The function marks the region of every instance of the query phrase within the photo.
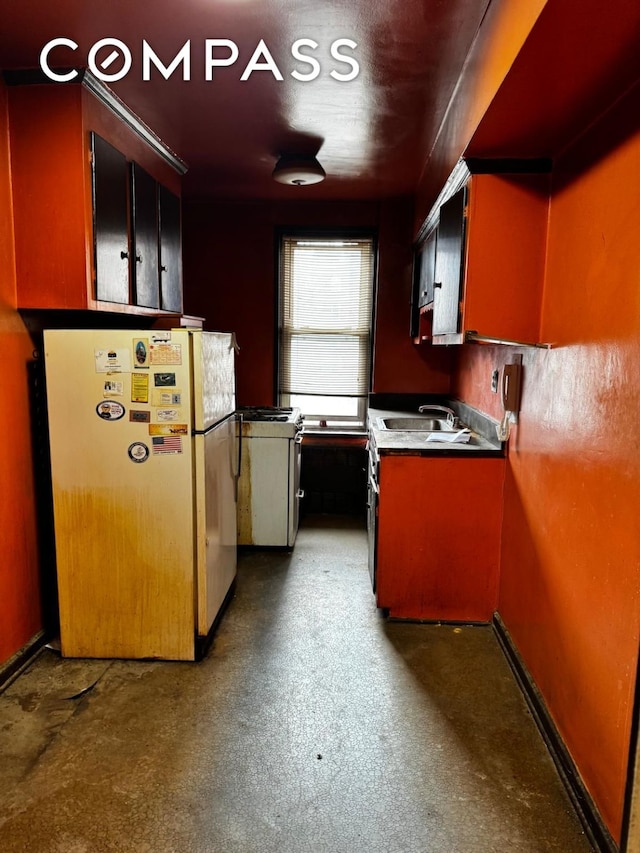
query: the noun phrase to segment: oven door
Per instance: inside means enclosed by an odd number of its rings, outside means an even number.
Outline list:
[[[368,566],[374,594],[376,590],[377,546],[377,533],[378,511],[379,489],[375,474],[370,465],[367,490],[367,522],[368,544]]]
[[[301,473],[301,450],[303,434],[300,430],[290,442],[289,475],[290,479],[289,486],[288,542],[288,547],[293,548],[295,541],[299,524],[300,508],[300,502],[304,495],[300,487]]]

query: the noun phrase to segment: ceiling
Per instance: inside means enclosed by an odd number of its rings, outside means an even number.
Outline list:
[[[133,65],[122,79],[106,84],[190,166],[183,184],[186,197],[258,198],[363,199],[412,193],[440,129],[466,59],[491,0],[279,0],[154,0],[146,3],[121,0],[22,0],[4,4],[0,34],[0,69],[38,68],[41,48],[52,39],[62,37],[73,40],[79,48],[59,47],[51,51],[48,64],[53,68],[85,66],[90,49],[100,39],[119,39],[130,49]],[[279,185],[271,179],[272,168],[281,153],[317,155],[328,175],[324,183],[302,188]],[[150,80],[142,80],[142,43],[144,39],[167,68],[186,42],[190,39],[190,80],[182,80],[182,65],[167,80],[153,67]],[[205,43],[207,39],[225,39],[237,44],[238,58],[233,65],[213,67],[212,80],[205,80]],[[308,74],[313,66],[293,58],[290,48],[299,38],[316,41],[318,49],[301,48],[318,59],[319,73],[315,79],[303,81],[292,78],[291,71]],[[360,72],[350,81],[335,80],[330,73],[350,74],[352,66],[331,56],[331,45],[338,39],[351,39],[358,47],[341,47],[338,51],[357,60]],[[232,46],[218,45],[211,54],[217,61],[229,56]],[[114,50],[111,45],[96,54],[98,65]],[[122,53],[107,69],[110,74],[122,67]],[[251,60],[262,39],[268,50]],[[253,69],[246,80],[240,79],[244,71]]]

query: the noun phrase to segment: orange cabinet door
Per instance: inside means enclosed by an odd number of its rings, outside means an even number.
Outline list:
[[[540,342],[541,307],[544,278],[549,198],[549,175],[545,173],[526,174],[474,174],[466,185],[441,206],[437,240],[433,329],[433,344],[462,344],[470,333],[484,337],[533,343]]]
[[[387,610],[390,617],[422,620],[474,622],[489,622],[497,605],[504,468],[504,458],[444,458],[391,455],[381,458],[377,554],[377,605]]]

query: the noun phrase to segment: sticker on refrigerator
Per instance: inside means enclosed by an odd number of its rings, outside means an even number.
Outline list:
[[[188,424],[158,424],[150,424],[149,429],[149,434],[153,436],[182,435],[188,435]]]
[[[157,387],[171,387],[176,385],[176,374],[172,372],[171,373],[165,372],[160,373],[154,373],[154,385]]]
[[[149,369],[149,343],[147,338],[137,338],[133,340],[134,366],[135,369]]]
[[[156,410],[156,419],[159,423],[174,422],[180,419],[182,410],[177,408],[166,408]]]
[[[118,397],[123,395],[124,389],[124,383],[119,380],[104,380],[103,395],[105,397]]]
[[[159,343],[154,343],[150,345],[150,363],[156,365],[182,365],[182,345],[178,343],[161,342]]]
[[[96,373],[131,372],[131,358],[129,349],[98,349],[94,351],[95,367]]]
[[[147,374],[133,373],[131,379],[131,401],[137,403],[149,403],[149,375]]]
[[[131,460],[136,463],[146,462],[149,457],[149,447],[142,442],[133,442],[128,448],[128,455]]]
[[[138,410],[129,410],[129,421],[139,423],[150,423],[150,411]]]
[[[182,403],[182,392],[176,389],[168,390],[154,389],[152,392],[152,396],[151,405],[158,407],[167,407],[180,406]]]
[[[182,454],[182,437],[179,435],[173,435],[171,436],[158,436],[152,438],[152,450],[154,455],[167,454]]]
[[[125,407],[120,403],[113,400],[103,400],[96,407],[96,411],[100,419],[112,421],[121,419],[125,413]]]

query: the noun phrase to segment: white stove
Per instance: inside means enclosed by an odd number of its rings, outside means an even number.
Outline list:
[[[242,442],[238,502],[238,545],[248,546],[293,548],[298,528],[300,500],[303,496],[300,486],[301,450],[303,431],[303,417],[299,408],[281,407],[244,407],[236,410]]]
[[[254,437],[260,436],[277,437],[293,437],[303,429],[303,417],[299,408],[283,407],[240,407],[235,411],[242,423],[242,435]]]

